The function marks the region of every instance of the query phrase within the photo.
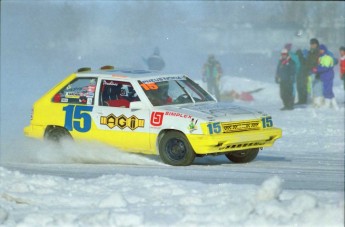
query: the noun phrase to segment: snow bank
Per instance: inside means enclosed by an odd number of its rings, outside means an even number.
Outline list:
[[[295,226],[342,226],[344,222],[344,200],[342,192],[288,191],[283,189],[283,181],[278,177],[267,179],[261,186],[225,184],[210,184],[173,180],[161,177],[137,177],[122,175],[103,176],[95,179],[68,179],[50,176],[32,175],[26,175],[0,168],[0,224],[7,226],[137,226]]]

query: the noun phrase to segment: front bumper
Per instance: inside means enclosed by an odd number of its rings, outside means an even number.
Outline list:
[[[44,137],[45,127],[45,126],[34,125],[30,125],[24,128],[24,135],[28,137],[37,138],[39,138],[40,139]]]
[[[270,147],[277,139],[282,137],[282,130],[279,128],[273,128],[268,128],[259,130],[243,131],[242,132],[226,133],[207,135],[193,135],[191,134],[187,136],[196,154],[207,154],[228,153],[228,152],[255,148]]]

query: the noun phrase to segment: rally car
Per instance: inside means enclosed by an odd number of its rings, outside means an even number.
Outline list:
[[[31,121],[30,125],[24,128],[24,134],[30,137],[58,141],[64,138],[72,138],[76,140],[96,140],[112,145],[125,151],[136,152],[147,154],[159,154],[163,162],[172,165],[190,165],[197,156],[225,154],[228,159],[236,163],[245,163],[254,160],[261,148],[272,146],[275,141],[282,136],[282,130],[273,126],[272,117],[262,112],[226,103],[217,102],[214,97],[195,82],[185,75],[167,74],[153,71],[118,69],[108,66],[97,70],[84,68],[66,78],[49,91],[33,105]]]

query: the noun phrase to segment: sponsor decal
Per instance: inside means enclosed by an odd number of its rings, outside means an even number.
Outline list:
[[[164,116],[164,112],[152,112],[150,120],[150,124],[153,126],[156,126],[157,127],[162,125]]]
[[[141,80],[142,83],[147,84],[153,83],[166,81],[177,80],[184,80],[187,78],[184,76],[171,76],[169,77],[164,77],[149,79],[145,80]]]
[[[119,84],[117,82],[110,80],[104,80],[103,83],[103,85],[111,85],[116,86]]]
[[[224,133],[228,133],[238,131],[242,131],[259,129],[259,121],[245,121],[241,122],[225,122],[221,123],[222,128]]]
[[[87,105],[92,105],[93,98],[87,98]]]
[[[87,92],[92,93],[94,93],[96,88],[96,86],[94,85],[89,85],[87,88]]]
[[[179,113],[166,111],[165,114],[166,116],[170,116],[184,118],[192,119],[192,116],[190,115],[183,114]]]
[[[66,92],[65,97],[68,98],[75,98],[76,99],[80,97],[80,93],[74,92]]]
[[[140,127],[142,127],[143,128],[145,124],[145,120],[143,119],[139,119],[135,116],[133,115],[130,117],[129,118],[124,115],[121,115],[118,117],[113,114],[111,114],[107,116],[101,116],[100,120],[100,124],[102,125],[106,125],[111,129],[115,127],[117,127],[123,130],[124,129],[127,127],[131,129],[132,130],[134,130]]]
[[[68,99],[66,98],[61,98],[61,102],[67,103],[68,101]]]
[[[76,93],[81,91],[84,89],[81,87],[77,87],[73,88],[69,85],[68,85],[65,90],[67,92],[76,92]]]
[[[95,94],[92,92],[88,92],[85,96],[89,98],[93,98]]]
[[[197,124],[198,120],[196,118],[195,122],[193,117],[191,120],[191,121],[188,126],[188,129],[191,133],[199,128],[197,128]]]

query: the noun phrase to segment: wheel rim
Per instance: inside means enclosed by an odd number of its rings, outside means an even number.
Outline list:
[[[187,150],[185,144],[182,140],[175,138],[169,140],[166,145],[166,149],[165,149],[170,159],[178,161],[184,158],[187,152]]]

